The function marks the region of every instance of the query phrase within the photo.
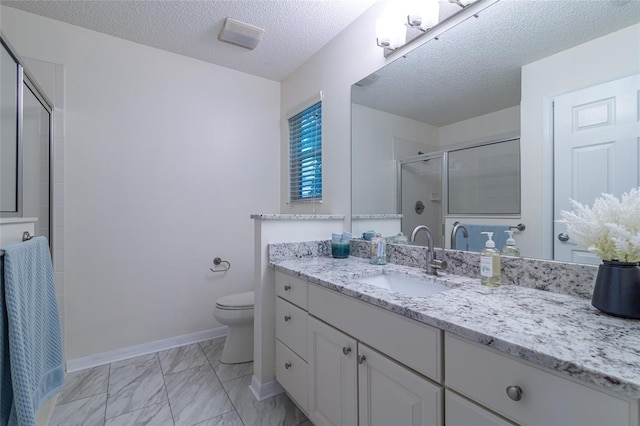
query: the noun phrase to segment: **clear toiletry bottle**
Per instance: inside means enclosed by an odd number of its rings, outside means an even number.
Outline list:
[[[495,242],[492,240],[493,236],[493,232],[482,232],[481,234],[487,235],[488,239],[483,250],[481,251],[480,256],[481,256],[480,261],[481,283],[488,286],[496,287],[500,285],[501,277],[500,252],[495,247]]]
[[[383,265],[387,263],[386,256],[386,242],[379,232],[372,238],[371,243],[371,258],[370,263],[379,265]]]
[[[508,234],[508,237],[506,241],[505,247],[503,247],[502,252],[503,255],[514,256],[520,256],[520,251],[518,247],[517,247],[514,239],[513,236],[514,231],[512,230],[503,231]]]

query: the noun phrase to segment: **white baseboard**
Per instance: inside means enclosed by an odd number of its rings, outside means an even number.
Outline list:
[[[254,397],[258,401],[262,401],[266,399],[282,393],[284,392],[284,388],[275,380],[273,380],[262,385],[255,376],[252,376],[252,381],[249,388]]]
[[[228,333],[228,326],[223,326],[216,328],[174,337],[132,346],[87,356],[73,359],[66,361],[66,372],[73,372],[106,364],[138,356],[152,353],[198,342],[226,336]]]

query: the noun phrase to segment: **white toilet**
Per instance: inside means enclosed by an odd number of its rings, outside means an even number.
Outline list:
[[[254,291],[239,293],[222,297],[217,300],[213,316],[221,323],[228,326],[228,333],[221,358],[221,362],[227,364],[233,364],[253,361],[254,299]]]

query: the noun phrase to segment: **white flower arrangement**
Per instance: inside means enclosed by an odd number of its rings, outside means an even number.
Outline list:
[[[579,244],[583,246],[603,260],[636,263],[640,262],[640,188],[634,188],[619,199],[611,194],[603,194],[595,200],[592,208],[570,199],[574,211],[569,212],[561,211],[562,219],[558,222],[566,224],[569,235]]]

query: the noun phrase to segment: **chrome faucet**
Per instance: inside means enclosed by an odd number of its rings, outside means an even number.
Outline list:
[[[456,236],[457,232],[461,229],[465,238],[467,238],[467,245],[466,249],[468,250],[468,240],[469,236],[467,228],[459,222],[455,221],[454,224],[451,235],[451,249],[457,249],[456,240]]]
[[[428,241],[426,260],[426,272],[431,275],[437,275],[437,271],[446,269],[447,263],[444,259],[439,261],[436,257],[433,245],[433,239],[431,231],[426,225],[418,225],[412,232],[410,238],[410,242],[415,242],[416,237],[420,230],[424,230],[427,236],[427,243]],[[444,247],[443,252],[444,254]]]

